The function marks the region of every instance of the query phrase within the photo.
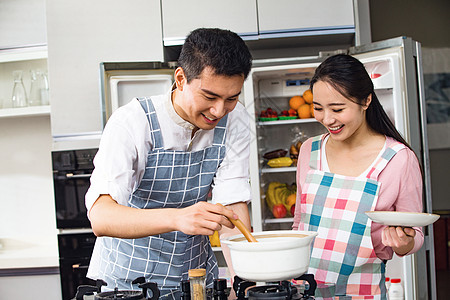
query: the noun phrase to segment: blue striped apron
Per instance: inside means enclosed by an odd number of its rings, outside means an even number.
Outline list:
[[[136,289],[131,282],[138,277],[144,276],[146,280],[156,282],[161,291],[161,299],[180,299],[179,287],[182,280],[188,279],[188,269],[205,268],[207,272],[207,286],[212,287],[213,279],[218,277],[218,268],[216,259],[210,244],[208,236],[198,235],[188,235],[179,231],[175,231],[137,239],[102,238],[100,277],[107,282],[107,289]],[[216,172],[225,155],[225,145],[227,116],[221,119],[214,129],[213,145],[204,149],[192,152],[165,150],[161,130],[153,104],[150,98],[139,98],[140,103],[146,114],[150,127],[153,149],[149,151],[145,170],[141,183],[128,202],[128,206],[143,209],[172,208],[184,208],[206,199]]]

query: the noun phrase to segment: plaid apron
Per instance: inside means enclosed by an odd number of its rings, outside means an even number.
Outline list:
[[[385,263],[376,256],[371,239],[371,220],[365,215],[366,211],[374,210],[378,199],[380,184],[377,180],[379,174],[395,154],[405,146],[399,142],[388,146],[365,177],[350,177],[321,171],[320,155],[324,135],[313,138],[312,144],[310,166],[305,182],[302,187],[301,204],[301,220],[298,230],[308,230],[318,232],[312,247],[311,259],[308,273],[313,273],[318,284],[331,283],[335,284],[333,293],[337,296],[360,296],[359,299],[386,299],[385,274]]]
[[[216,259],[210,244],[208,236],[198,235],[187,235],[182,232],[176,231],[137,239],[102,238],[100,277],[107,282],[107,289],[112,289],[116,286],[120,289],[137,289],[131,283],[134,279],[143,276],[149,281],[156,282],[161,292],[160,299],[180,299],[180,281],[188,279],[188,269],[205,268],[207,272],[207,286],[212,287],[213,279],[218,277],[218,268]],[[147,116],[151,132],[151,140],[154,147],[148,154],[146,169],[140,184],[128,202],[128,206],[143,209],[172,208],[184,208],[206,199],[216,172],[225,155],[225,144],[227,116],[220,120],[214,130],[213,145],[202,150],[193,152],[176,151],[164,149],[163,140],[157,116],[150,98],[140,98],[139,101]]]

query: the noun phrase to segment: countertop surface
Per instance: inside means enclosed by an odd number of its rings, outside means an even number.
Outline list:
[[[32,268],[59,267],[59,259],[57,241],[57,235],[54,236],[13,237],[0,237],[0,270],[5,269]]]

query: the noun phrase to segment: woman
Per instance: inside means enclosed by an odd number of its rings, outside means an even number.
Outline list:
[[[328,129],[328,133],[308,140],[303,144],[300,153],[297,174],[297,202],[293,226],[294,230],[309,230],[318,232],[312,251],[309,272],[314,274],[317,283],[331,283],[335,285],[335,295],[357,296],[372,295],[376,299],[386,299],[385,278],[384,274],[386,261],[392,258],[393,252],[400,256],[408,255],[419,250],[423,243],[423,234],[420,228],[387,227],[370,221],[364,212],[373,210],[386,211],[422,211],[422,185],[421,172],[416,156],[388,118],[374,92],[373,84],[363,64],[351,56],[339,54],[328,58],[317,68],[311,82],[315,118]]]

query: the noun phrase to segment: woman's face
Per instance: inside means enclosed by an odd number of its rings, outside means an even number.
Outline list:
[[[197,127],[206,130],[213,129],[223,117],[234,109],[238,101],[238,97],[241,91],[244,81],[244,75],[226,76],[218,75],[213,72],[211,68],[205,68],[198,78],[193,79],[190,83],[188,83],[181,68],[178,68],[175,75],[177,82],[178,96],[174,102],[175,109],[182,118]]]
[[[355,137],[355,135],[362,133],[366,133],[367,127],[365,116],[365,112],[368,106],[360,105],[348,99],[342,95],[329,84],[323,81],[317,81],[313,87],[313,95],[314,115],[315,119],[325,126],[329,132],[332,139],[342,141]]]

